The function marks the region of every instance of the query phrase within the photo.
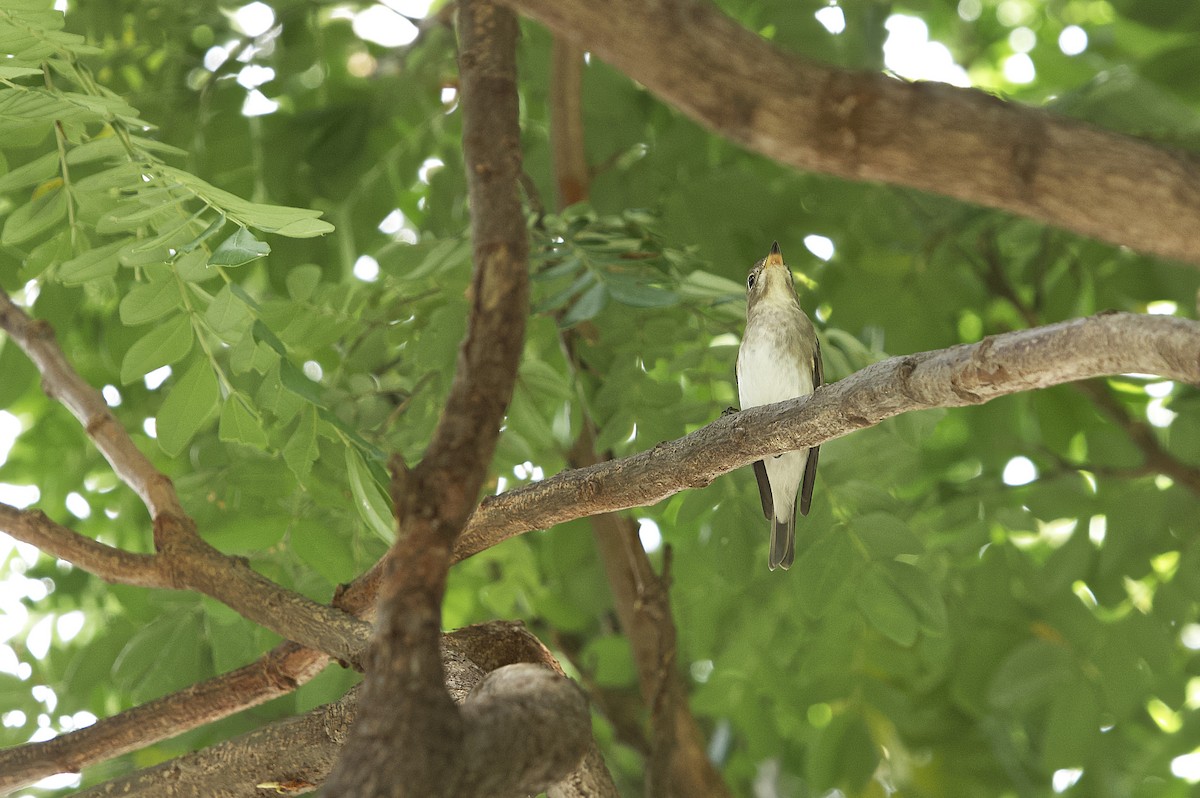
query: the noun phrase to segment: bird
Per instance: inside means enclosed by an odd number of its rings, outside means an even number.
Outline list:
[[[754,264],[747,277],[747,320],[736,363],[738,393],[742,410],[811,394],[823,384],[823,368],[819,342],[813,325],[801,307],[795,290],[792,272],[785,263],[777,240],[767,256]],[[797,495],[800,515],[807,515],[810,508],[819,452],[819,446],[764,458],[753,464],[763,511],[772,524],[768,564],[770,570],[790,568],[794,560]]]

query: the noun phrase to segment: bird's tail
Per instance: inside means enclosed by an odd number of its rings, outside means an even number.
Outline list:
[[[787,520],[781,520],[777,517],[772,519],[772,532],[769,555],[769,568],[774,571],[777,567],[786,570],[793,564],[796,515],[794,511]]]

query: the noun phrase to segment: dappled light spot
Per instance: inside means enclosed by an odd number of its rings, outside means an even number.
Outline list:
[[[960,0],[957,7],[957,14],[963,21],[970,22],[976,21],[980,16],[982,12],[982,5],[981,0]]]
[[[253,2],[236,10],[231,17],[236,29],[250,37],[257,37],[267,32],[275,24],[275,11],[267,4],[262,2]]]
[[[153,370],[144,375],[143,380],[147,389],[152,391],[158,389],[172,373],[171,366],[163,366]]]
[[[65,613],[58,617],[56,625],[56,630],[59,637],[65,642],[74,639],[82,629],[85,621],[85,616],[83,612],[78,610],[74,610]]]
[[[846,26],[845,16],[841,8],[837,6],[827,6],[816,11],[814,15],[824,28],[832,34],[840,34],[845,30]]]
[[[1052,787],[1055,793],[1062,793],[1069,789],[1077,783],[1083,774],[1083,770],[1076,768],[1057,769],[1052,775]]]
[[[1015,53],[1027,53],[1033,50],[1037,41],[1037,37],[1033,30],[1025,26],[1020,26],[1011,31],[1008,38],[1009,44],[1012,49]]]
[[[68,494],[65,500],[65,505],[68,511],[77,518],[85,519],[91,516],[91,509],[90,505],[82,495],[73,491]]]
[[[1029,84],[1036,78],[1036,70],[1032,60],[1027,53],[1015,53],[1004,60],[1003,71],[1006,79],[1010,82],[1016,84]]]
[[[279,107],[279,103],[265,96],[259,89],[254,89],[248,92],[242,107],[242,115],[246,117],[255,117],[267,115],[274,113]]]
[[[377,280],[380,272],[378,261],[370,255],[361,255],[355,262],[353,269],[353,273],[355,277],[365,282],[373,282]]]
[[[306,377],[315,382],[320,382],[324,375],[323,369],[319,363],[313,360],[308,360],[303,364],[302,369]]]
[[[36,486],[28,485],[17,485],[6,483],[0,483],[0,501],[20,509],[24,509],[37,502],[40,497],[40,491]]]
[[[643,549],[648,553],[652,553],[657,551],[661,548],[663,541],[659,526],[652,519],[646,518],[638,518],[639,526],[639,536]]]
[[[375,4],[355,14],[352,25],[355,34],[361,39],[386,47],[397,47],[409,44],[416,39],[419,31],[405,16],[383,5]]]
[[[833,256],[835,252],[834,242],[829,238],[821,235],[814,234],[806,235],[803,240],[805,247],[816,257],[824,261],[829,261]]]
[[[440,158],[434,157],[429,157],[424,160],[418,170],[417,177],[420,182],[428,185],[434,172],[444,167],[444,163]]]
[[[1068,56],[1073,56],[1081,54],[1088,48],[1088,36],[1084,29],[1075,25],[1069,25],[1059,34],[1058,45],[1061,52]]]
[[[1018,456],[1009,460],[1002,473],[1002,479],[1005,485],[1018,486],[1030,483],[1037,479],[1038,473],[1036,467],[1031,460],[1023,456]]]
[[[1175,757],[1171,762],[1171,770],[1172,774],[1191,783],[1195,783],[1200,782],[1200,748],[1195,751]]]
[[[0,409],[0,465],[5,462],[11,449],[22,430],[21,422],[15,415]]]
[[[889,33],[883,47],[885,64],[890,70],[903,77],[914,80],[932,80],[962,87],[970,86],[966,71],[955,62],[949,49],[942,42],[930,41],[928,27],[922,19],[906,15],[894,14],[886,21],[885,26]]]
[[[707,682],[711,676],[714,670],[714,664],[711,658],[692,662],[689,669],[692,679],[698,683],[702,684]]]

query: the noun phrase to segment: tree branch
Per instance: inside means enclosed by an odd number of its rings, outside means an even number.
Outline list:
[[[43,552],[68,562],[111,583],[154,588],[172,587],[170,575],[164,572],[161,559],[153,555],[128,552],[81,535],[51,520],[41,510],[22,510],[0,502],[0,529],[15,539],[35,546]]]
[[[769,455],[814,446],[908,411],[979,404],[1004,395],[1090,378],[1134,372],[1148,373],[1200,385],[1200,323],[1179,318],[1121,313],[1109,313],[988,337],[981,342],[884,360],[817,391],[812,397],[747,410],[720,419],[691,434],[630,457],[570,471],[500,495],[485,498],[455,545],[455,560],[461,560],[519,534],[584,516],[653,504],[687,488],[705,486],[717,477]]]
[[[0,328],[7,332],[41,372],[43,391],[69,409],[121,479],[141,497],[152,517],[156,555],[135,555],[86,539],[40,515],[0,513],[0,522],[8,533],[21,541],[33,537],[55,547],[53,553],[89,571],[89,565],[103,569],[107,581],[156,580],[154,586],[195,590],[223,602],[245,617],[285,637],[329,653],[354,665],[369,634],[367,625],[339,611],[285,589],[254,571],[244,560],[225,555],[199,538],[194,521],[186,514],[170,479],[151,464],[109,409],[101,394],[75,371],[58,344],[49,323],[31,318],[0,288]],[[123,565],[135,569],[123,578],[118,570]]]
[[[502,753],[484,746],[477,733],[495,715],[459,712],[445,691],[438,648],[442,603],[453,543],[475,508],[516,378],[528,308],[528,236],[518,194],[521,159],[516,62],[517,19],[509,10],[478,0],[459,6],[461,99],[463,114],[463,146],[467,177],[475,267],[470,294],[471,309],[449,396],[422,463],[411,471],[394,458],[392,490],[399,530],[397,541],[385,557],[380,583],[379,619],[366,673],[363,714],[326,788],[330,795],[472,795],[488,786],[476,776],[487,769],[508,770],[499,760],[480,761],[476,757]],[[397,763],[396,750],[406,755]]]
[[[722,418],[689,435],[626,458],[564,472],[538,483],[483,500],[453,551],[456,562],[524,532],[590,515],[652,504],[690,487],[697,487],[768,454],[816,445],[910,410],[974,405],[1000,396],[1088,378],[1132,372],[1152,373],[1191,384],[1200,384],[1200,323],[1171,317],[1112,313],[994,336],[979,343],[885,360],[821,389],[810,398],[756,408]],[[280,695],[309,680],[328,660],[323,654],[286,642],[251,665],[56,739],[0,751],[0,789],[12,788],[57,772],[72,771],[208,723]],[[368,618],[383,568],[379,563],[338,594],[334,603],[348,613]],[[124,741],[110,752],[109,739]]]
[[[487,783],[487,795],[512,794],[515,788],[532,794],[545,789],[558,798],[615,798],[616,792],[606,770],[580,772],[568,777],[568,783],[558,783],[578,760],[585,745],[595,749],[586,704],[576,687],[566,678],[548,651],[521,624],[500,622],[471,627],[446,636],[441,657],[449,691],[475,721],[470,744],[482,752],[499,743],[505,750],[472,756],[475,762],[492,762],[502,752],[510,766],[472,775],[473,780]],[[225,798],[261,796],[267,791],[306,793],[323,782],[349,735],[349,729],[360,709],[359,688],[353,688],[343,698],[298,717],[288,718],[198,752],[98,785],[80,794],[87,796],[184,796],[201,795]],[[494,780],[510,781],[524,772],[538,775],[515,786]],[[512,767],[518,758],[536,760],[527,768]]]
[[[1194,156],[969,90],[933,83],[906,83],[877,73],[838,70],[782,51],[701,0],[608,0],[504,0],[507,4],[539,21],[556,34],[601,57],[704,126],[749,149],[794,167],[850,179],[903,185],[1019,214],[1114,244],[1200,265],[1200,240],[1191,233],[1200,214],[1200,166]]]
[[[99,391],[85,381],[70,364],[57,341],[52,327],[45,321],[31,319],[21,308],[14,304],[6,292],[0,289],[0,328],[7,332],[34,363],[41,375],[43,391],[66,407],[85,430],[103,456],[107,459],[117,476],[137,493],[153,518],[168,516],[183,519],[186,515],[171,481],[153,466],[111,412]]]

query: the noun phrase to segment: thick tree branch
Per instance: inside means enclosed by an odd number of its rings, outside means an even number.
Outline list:
[[[494,715],[460,712],[451,702],[443,683],[438,646],[441,633],[441,606],[453,543],[476,505],[515,381],[528,311],[528,236],[518,194],[521,159],[516,62],[517,21],[510,11],[480,0],[460,3],[458,14],[463,138],[475,263],[468,324],[446,405],[422,462],[410,472],[399,460],[393,462],[392,494],[399,526],[398,540],[386,556],[380,582],[379,622],[369,656],[362,715],[326,789],[329,795],[396,796],[473,795],[486,786],[475,774],[504,763],[476,757],[499,752],[481,747],[478,729]],[[406,752],[397,764],[395,751]]]
[[[650,505],[685,489],[707,485],[715,478],[768,455],[821,444],[908,411],[979,404],[1000,396],[1095,377],[1134,372],[1148,373],[1200,385],[1200,323],[1171,317],[1110,313],[989,337],[979,343],[890,358],[825,387],[812,396],[732,414],[686,436],[623,459],[561,473],[546,480],[483,500],[454,549],[458,561],[518,534],[597,513]]]
[[[557,798],[615,798],[616,792],[606,770],[578,772],[559,782],[579,760],[584,746],[594,747],[586,704],[576,687],[566,678],[548,651],[520,624],[500,622],[471,627],[446,636],[441,654],[449,692],[478,723],[468,724],[479,738],[470,742],[481,751],[472,761],[492,762],[497,754],[486,749],[499,743],[510,766],[487,773],[471,773],[471,778],[488,784],[488,795],[547,790]],[[288,718],[215,746],[96,786],[81,795],[96,796],[121,795],[214,796],[221,798],[260,796],[274,792],[307,793],[325,780],[359,710],[359,689],[354,688],[339,700],[298,717]],[[515,785],[508,783],[521,774],[535,773],[534,778]],[[533,761],[527,769],[512,766],[519,758]]]
[[[1068,230],[1163,257],[1200,264],[1200,240],[1192,232],[1200,212],[1200,165],[1193,156],[968,90],[935,83],[907,83],[874,73],[844,71],[785,53],[744,28],[703,0],[504,0],[507,4],[546,25],[552,32],[601,57],[698,122],[729,139],[784,164],[854,180],[876,181],[912,187],[1027,216]]]

